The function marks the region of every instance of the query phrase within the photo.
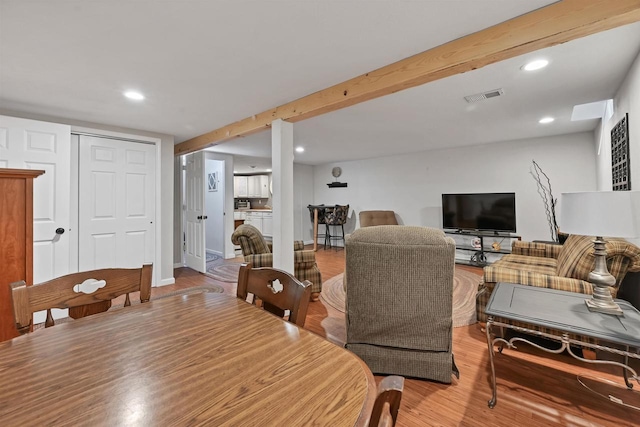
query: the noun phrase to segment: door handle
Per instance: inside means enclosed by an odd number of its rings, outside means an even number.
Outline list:
[[[64,228],[57,228],[55,231],[55,232],[57,235],[61,235],[64,234],[65,230]]]
[[[204,215],[206,216],[197,216],[197,219],[200,220],[204,220],[208,219],[208,216]]]
[[[207,217],[206,215],[201,218],[205,220],[208,219],[208,215]]]
[[[198,221],[199,220],[202,220],[203,218],[203,216],[197,216]]]

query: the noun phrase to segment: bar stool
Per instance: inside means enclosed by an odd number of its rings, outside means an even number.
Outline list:
[[[320,230],[320,226],[324,224],[326,229],[326,224],[325,220],[326,212],[326,208],[322,205],[317,205],[323,207],[318,209],[318,230]],[[313,225],[314,219],[314,210],[316,206],[309,205],[308,207],[310,214],[310,218]],[[324,246],[325,250],[328,240],[328,235],[325,230],[325,234],[318,234],[317,236],[318,238],[323,237],[324,239]],[[333,207],[328,207],[329,209],[333,209]]]
[[[326,233],[329,239],[329,248],[333,247],[332,246],[331,240],[342,240],[343,244],[342,246],[344,249],[345,241],[344,225],[348,219],[349,205],[335,205],[334,209],[325,213]],[[330,227],[335,227],[340,226],[341,231],[342,235],[332,235]],[[338,247],[336,245],[336,250]]]

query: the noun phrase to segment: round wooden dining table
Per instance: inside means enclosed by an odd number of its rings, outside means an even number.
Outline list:
[[[56,425],[163,426],[199,425],[226,426],[343,426],[366,425],[375,397],[375,381],[368,367],[354,354],[294,325],[234,297],[218,293],[201,293],[168,297],[63,323],[0,343],[0,426]]]

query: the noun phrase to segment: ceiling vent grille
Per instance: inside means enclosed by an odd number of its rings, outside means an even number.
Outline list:
[[[472,103],[484,100],[501,96],[504,94],[504,90],[502,88],[498,89],[492,90],[485,92],[464,97],[468,103]]]

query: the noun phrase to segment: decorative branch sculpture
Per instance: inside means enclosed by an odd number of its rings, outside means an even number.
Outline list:
[[[546,216],[549,226],[551,238],[554,242],[558,242],[558,228],[555,211],[555,207],[557,199],[553,197],[551,185],[549,177],[545,174],[535,160],[532,160],[533,166],[533,170],[530,172],[536,181],[538,191],[544,203]],[[542,175],[544,178],[544,182],[542,177]]]

